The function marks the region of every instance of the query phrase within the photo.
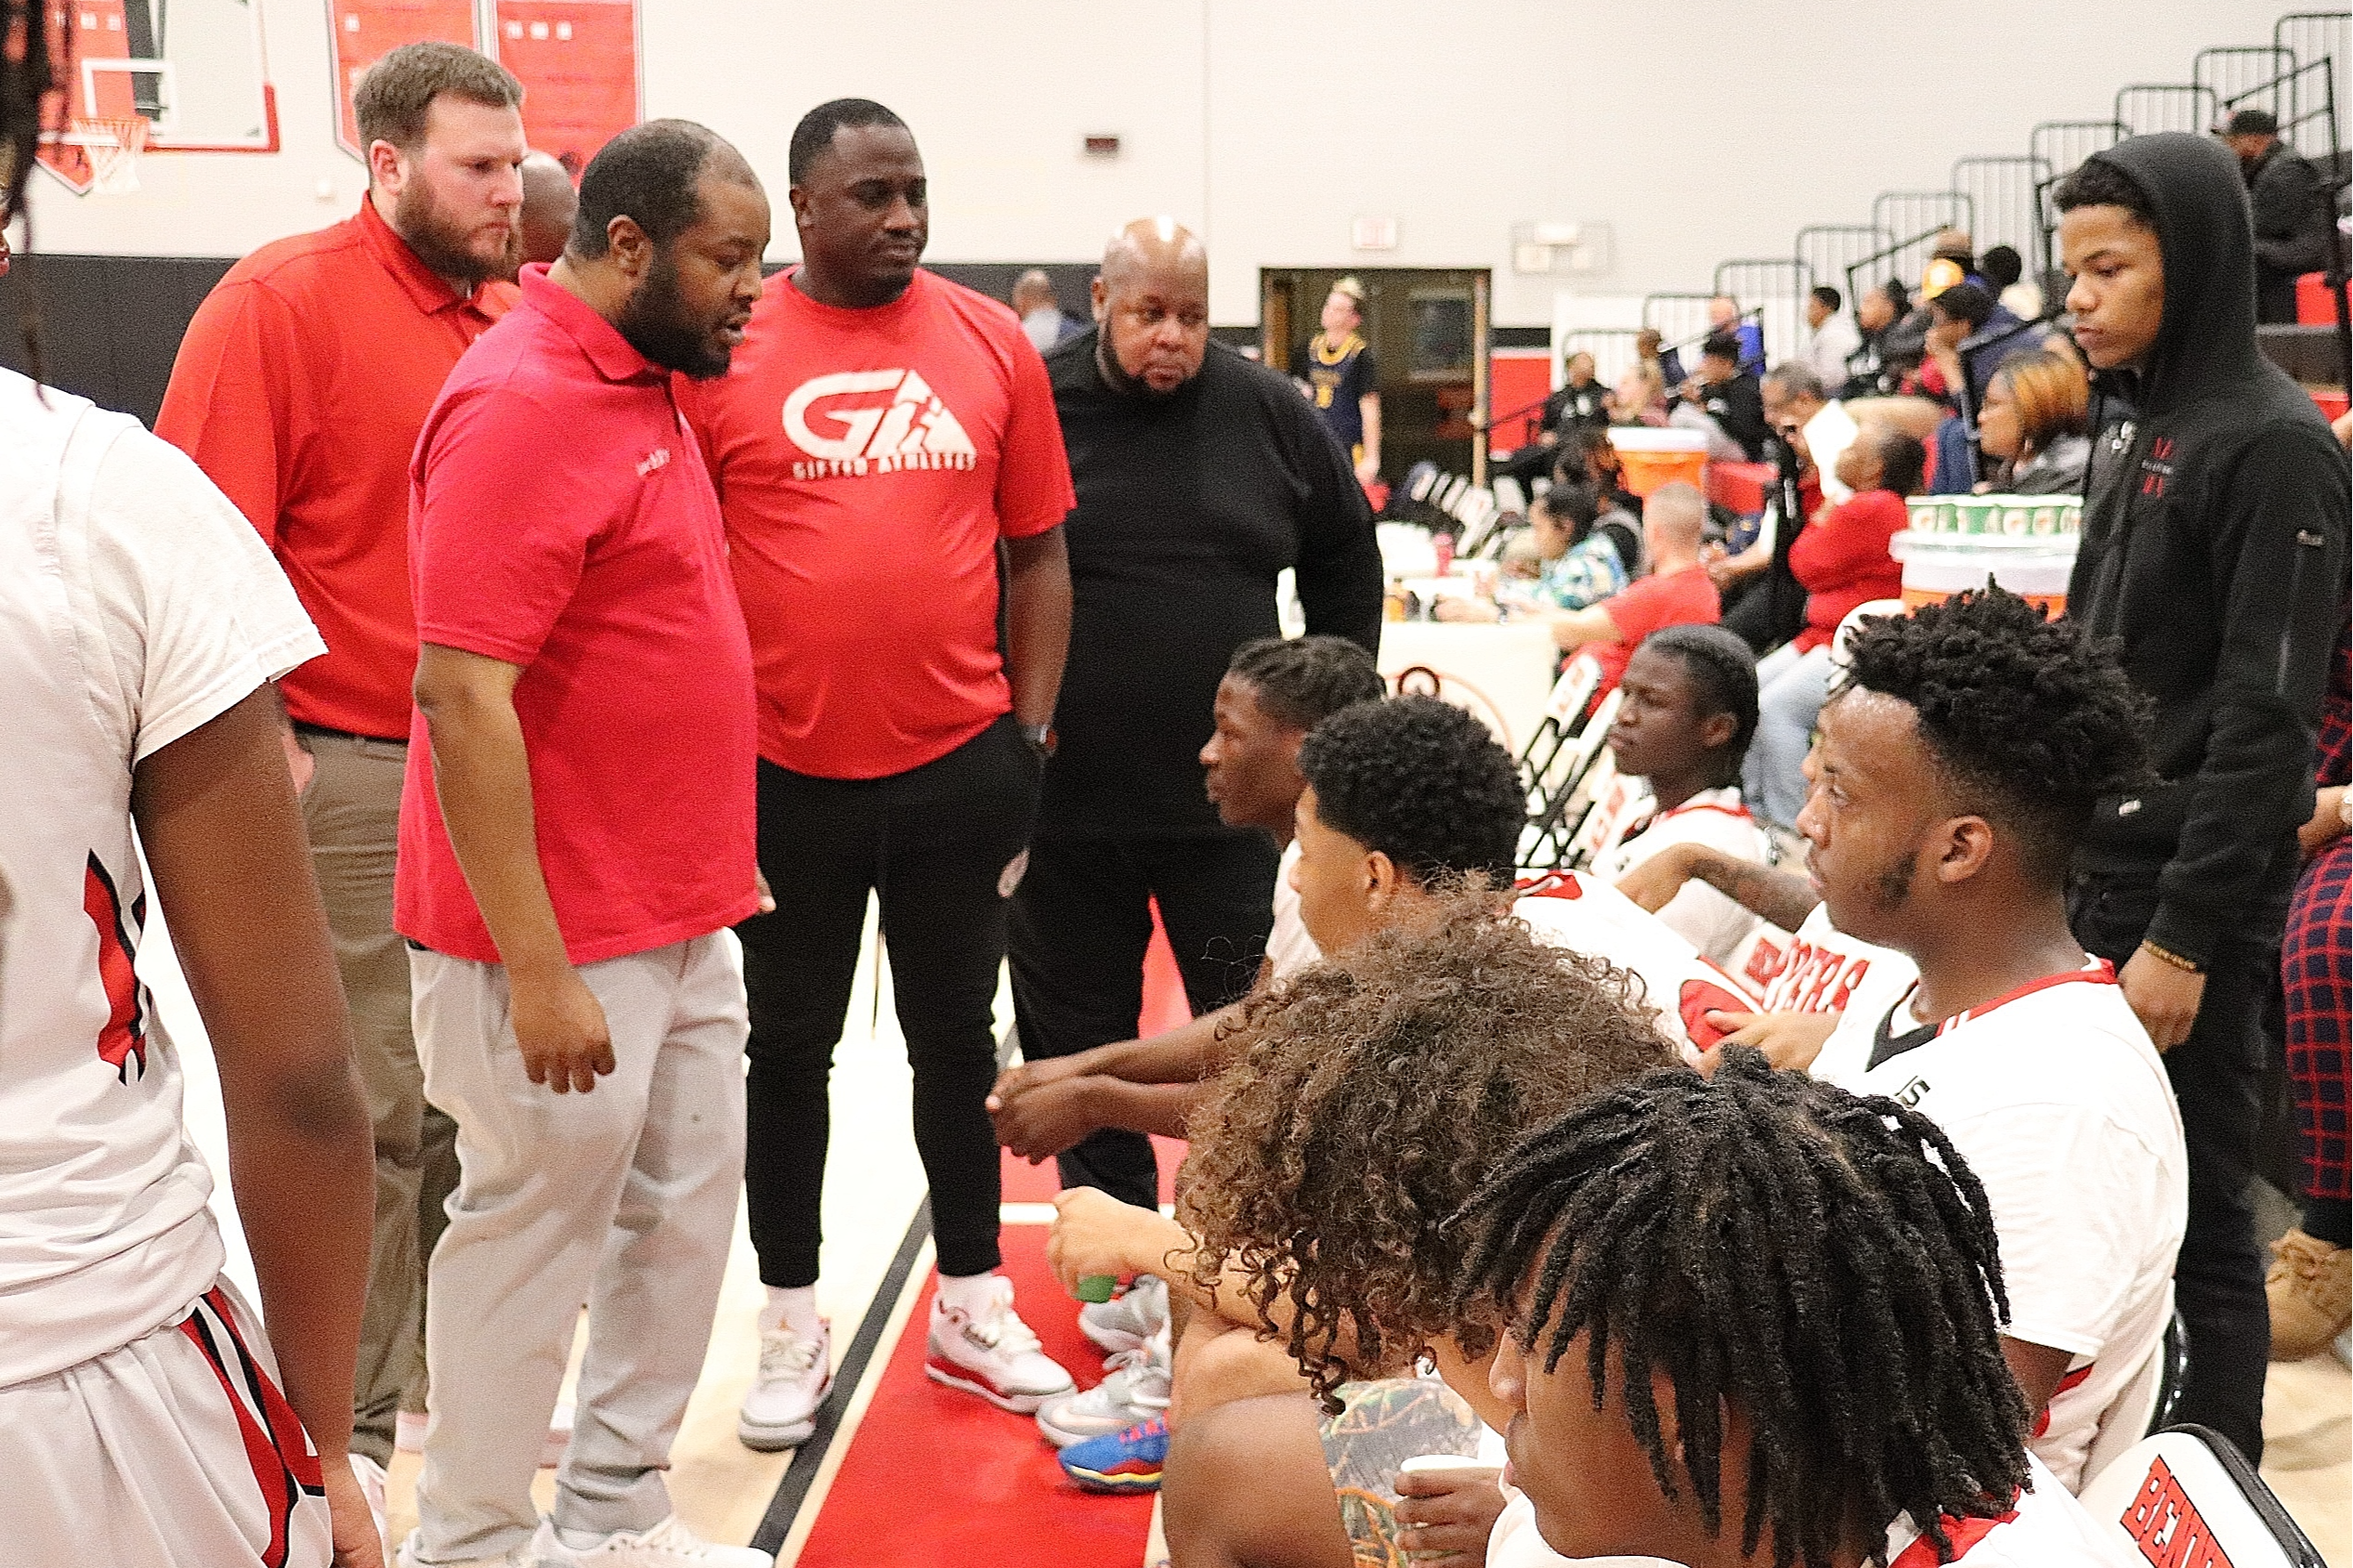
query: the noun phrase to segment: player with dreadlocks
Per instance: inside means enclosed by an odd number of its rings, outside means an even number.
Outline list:
[[[2004,1278],[1989,1198],[1951,1141],[1917,1111],[1771,1069],[1753,1049],[1734,1047],[1711,1081],[1687,1072],[1661,1072],[1588,1101],[1519,1147],[1448,1223],[1468,1240],[1458,1311],[1510,1326],[1493,1372],[1494,1393],[1508,1406],[1511,1478],[1547,1546],[1570,1559],[1647,1555],[1698,1568],[1856,1568],[1864,1561],[1907,1568],[1957,1561],[2090,1565],[2111,1558],[2090,1518],[2021,1445],[2025,1409],[1998,1344]]]
[[[2145,710],[2110,649],[1997,588],[1862,623],[1850,641],[1850,668],[1821,715],[1813,789],[1797,824],[1810,844],[1808,862],[1837,932],[1908,955],[1920,977],[1890,1005],[1848,1009],[1811,1070],[1858,1092],[1887,1094],[1935,1120],[1966,1156],[1990,1195],[2013,1308],[2003,1346],[2034,1418],[2033,1450],[2066,1486],[2079,1486],[2092,1443],[2163,1342],[2187,1209],[2187,1160],[2179,1116],[2161,1061],[2105,962],[2088,957],[2069,929],[2065,894],[2070,862],[2098,797],[2131,790],[2141,773]]]

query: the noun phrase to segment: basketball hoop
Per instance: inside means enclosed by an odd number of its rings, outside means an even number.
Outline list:
[[[61,144],[78,149],[90,172],[92,192],[107,194],[122,194],[138,191],[137,165],[148,141],[150,124],[146,117],[88,117],[72,116],[69,129],[56,138]]]

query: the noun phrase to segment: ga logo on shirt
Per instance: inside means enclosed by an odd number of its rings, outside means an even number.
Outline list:
[[[803,480],[865,477],[921,469],[971,469],[976,464],[976,451],[961,425],[917,372],[895,369],[829,373],[811,378],[793,390],[782,403],[782,424],[788,438],[809,457],[792,464],[792,477]],[[873,401],[872,394],[891,392],[888,400]]]

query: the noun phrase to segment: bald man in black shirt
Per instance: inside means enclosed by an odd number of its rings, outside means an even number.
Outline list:
[[[1035,1062],[1135,1036],[1151,900],[1157,900],[1196,1015],[1241,996],[1255,977],[1270,927],[1276,849],[1261,831],[1223,828],[1204,791],[1199,751],[1210,736],[1213,698],[1235,647],[1277,633],[1276,574],[1293,568],[1309,630],[1378,646],[1383,580],[1369,509],[1344,452],[1285,377],[1209,340],[1207,255],[1197,238],[1167,219],[1137,221],[1114,237],[1092,291],[1096,328],[1058,346],[1047,359],[1078,500],[1065,524],[1075,598],[1069,657],[1028,864],[1013,900],[1010,942],[1017,1025],[1025,1057]],[[1093,1185],[1133,1204],[1157,1203],[1157,1169],[1147,1138],[1103,1130],[1060,1156],[1065,1185]]]

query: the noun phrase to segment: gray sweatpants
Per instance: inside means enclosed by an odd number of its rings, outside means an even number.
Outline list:
[[[730,1241],[743,1163],[745,1000],[731,934],[723,932],[581,969],[606,1013],[617,1066],[588,1093],[558,1094],[528,1079],[513,1035],[503,968],[411,949],[413,1025],[428,1098],[455,1117],[462,1177],[429,1268],[426,1339],[430,1409],[412,1554],[428,1564],[498,1555],[527,1541],[538,1525],[529,1488],[583,1302],[591,1324],[571,1443],[559,1474],[553,1518],[559,1528],[599,1534],[647,1529],[673,1511],[661,1472],[703,1363]]]

